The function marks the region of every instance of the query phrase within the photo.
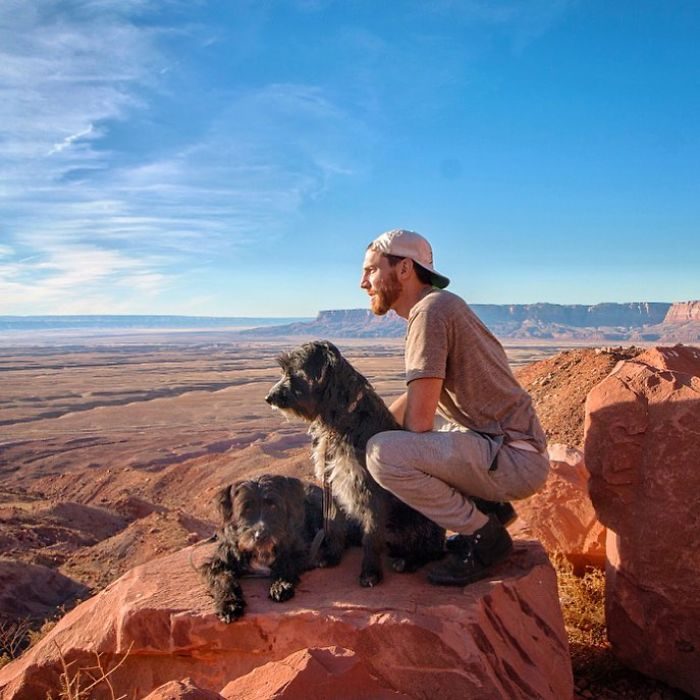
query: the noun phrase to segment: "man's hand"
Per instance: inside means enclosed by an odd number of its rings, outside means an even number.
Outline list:
[[[437,406],[443,383],[442,378],[420,378],[411,381],[408,385],[408,390],[405,396],[403,419],[403,428],[413,432],[426,432],[433,429]]]

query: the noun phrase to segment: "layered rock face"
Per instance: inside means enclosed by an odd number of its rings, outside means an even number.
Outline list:
[[[553,444],[548,447],[551,469],[546,485],[533,496],[516,504],[524,534],[531,536],[540,541],[548,552],[563,554],[573,565],[575,570],[581,571],[587,566],[601,567],[605,560],[605,527],[600,523],[588,494],[589,474],[585,465],[582,450],[563,444]]]
[[[664,319],[664,323],[675,323],[700,322],[700,301],[690,301],[686,302],[679,302],[672,304]]]
[[[0,670],[0,696],[5,700],[37,700],[60,688],[61,657],[74,668],[94,666],[96,653],[106,670],[122,662],[110,677],[115,696],[143,697],[160,688],[153,698],[206,697],[205,690],[229,698],[321,698],[313,688],[326,687],[334,698],[420,698],[500,700],[563,699],[573,697],[570,659],[553,570],[539,543],[518,543],[512,556],[487,579],[464,588],[436,588],[426,584],[423,573],[401,575],[388,571],[382,585],[369,590],[357,584],[361,551],[352,549],[338,568],[312,571],[305,574],[294,599],[281,605],[267,599],[268,580],[247,579],[242,582],[249,609],[240,621],[227,625],[218,620],[201,580],[189,563],[190,549],[136,568],[67,615],[44,639],[17,661]],[[210,553],[204,547],[193,551],[196,562]]]
[[[616,655],[629,666],[700,698],[700,588],[696,579],[700,568],[700,512],[697,507],[700,494],[700,349],[678,346],[671,348],[655,348],[619,364],[605,380],[589,393],[586,404],[585,455],[590,474],[590,496],[601,520],[608,528],[606,606],[608,634]]]

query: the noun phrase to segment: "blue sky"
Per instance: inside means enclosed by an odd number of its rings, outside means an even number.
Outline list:
[[[207,1],[183,0],[4,0],[0,5],[0,314],[149,313],[252,316],[314,315],[318,309],[367,306],[358,282],[365,245],[384,230],[403,226],[423,233],[433,244],[437,269],[453,279],[452,289],[474,303],[673,301],[700,298],[700,4],[696,1],[436,0],[380,2],[347,0]]]

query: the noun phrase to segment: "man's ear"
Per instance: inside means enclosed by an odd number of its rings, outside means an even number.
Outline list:
[[[398,276],[402,279],[407,279],[415,268],[415,264],[413,260],[409,258],[403,258],[398,264]]]

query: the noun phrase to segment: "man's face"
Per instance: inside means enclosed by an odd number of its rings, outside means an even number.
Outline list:
[[[403,288],[397,274],[396,269],[391,267],[387,258],[380,253],[369,249],[365,255],[360,287],[369,293],[371,308],[375,315],[384,315],[392,308],[401,295]]]

